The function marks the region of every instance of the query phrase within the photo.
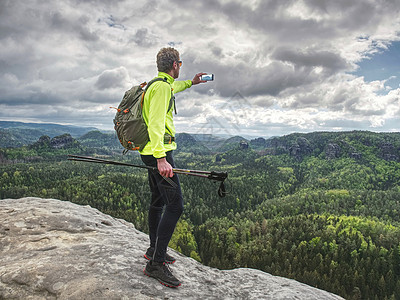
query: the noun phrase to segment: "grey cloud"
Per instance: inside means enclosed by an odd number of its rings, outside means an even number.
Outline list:
[[[337,35],[335,27],[331,26],[324,20],[319,21],[311,19],[306,20],[295,17],[282,16],[282,13],[289,5],[295,2],[286,0],[280,1],[273,0],[269,1],[260,1],[258,7],[254,10],[240,3],[236,3],[230,2],[220,7],[224,13],[234,25],[239,23],[242,26],[248,26],[253,30],[267,33],[272,38],[279,39],[280,43],[284,42],[288,43],[299,42],[303,42],[307,40],[313,40],[330,39]]]
[[[42,3],[38,2],[32,3],[27,2],[22,5],[17,1],[6,1],[5,5],[2,2],[2,8],[0,11],[0,38],[11,37],[15,40],[22,41],[27,38],[41,40],[54,33],[64,34],[65,38],[75,36],[80,39],[88,41],[97,41],[99,38],[96,33],[89,30],[87,24],[89,17],[81,13],[71,14],[65,13],[62,9],[58,8],[51,9],[47,3]]]
[[[178,112],[177,117],[186,119],[185,118],[189,119],[201,115],[199,114],[204,114],[205,110],[204,107],[200,106],[192,106],[188,107],[183,105],[179,105],[180,103],[177,103],[177,108]],[[178,101],[179,102],[179,98]]]
[[[238,91],[246,97],[265,95],[277,96],[283,91],[289,88],[311,83],[316,80],[315,75],[311,74],[312,68],[304,68],[299,70],[295,70],[291,67],[281,62],[275,61],[264,67],[256,67],[250,62],[246,62],[242,61],[238,62],[234,65],[225,65],[214,59],[207,61],[197,59],[194,53],[187,52],[183,55],[185,62],[185,68],[194,72],[204,71],[215,73],[215,81],[196,87],[197,91],[202,94],[207,94],[209,89],[213,88],[223,97],[229,98]],[[183,75],[187,76],[185,72]]]
[[[357,107],[357,105],[360,101],[360,99],[356,98],[350,98],[345,101],[345,106],[344,104],[345,111],[355,115],[368,117],[371,116],[383,116],[386,112],[385,108],[379,109],[361,109]]]
[[[276,96],[286,89],[308,84],[315,80],[310,72],[310,69],[293,70],[292,68],[279,62],[274,62],[263,68],[255,69],[250,80],[246,83],[244,92],[249,95],[261,95],[266,94]]]
[[[39,120],[42,122],[56,123],[73,124],[83,126],[94,126],[99,128],[107,126],[109,129],[113,129],[112,120],[112,116],[109,116],[105,111],[93,111],[90,113],[81,109],[82,105],[71,106],[59,105],[38,105],[34,106],[23,105],[13,108],[22,112],[18,115],[7,110],[0,109],[0,119],[17,120],[24,118],[28,115],[33,120]],[[102,119],[106,119],[110,122],[101,122]],[[1,102],[0,107],[1,109]]]
[[[331,101],[323,105],[327,107],[330,111],[339,111],[349,113],[356,116],[362,116],[366,117],[375,116],[383,116],[386,111],[384,108],[380,109],[381,108],[372,109],[364,108],[360,108],[360,104],[363,100],[363,96],[355,94],[345,89],[338,89],[335,94]]]
[[[273,99],[269,99],[265,98],[264,99],[260,99],[255,101],[254,104],[259,106],[262,107],[270,107],[275,104],[275,101]]]
[[[87,28],[81,27],[78,32],[79,32],[79,35],[82,40],[88,41],[92,42],[97,41],[99,40],[99,36],[94,32],[87,30]]]
[[[88,17],[84,15],[78,16],[80,17],[70,16],[66,17],[59,12],[49,12],[51,13],[45,14],[45,16],[49,23],[50,29],[56,29],[68,35],[72,34],[76,34],[78,38],[86,41],[93,42],[99,40],[98,36],[95,32],[91,32],[87,27]],[[48,26],[45,23],[44,26]]]
[[[312,7],[313,11],[316,11],[321,14],[327,14],[328,12],[328,6],[329,6],[331,1],[327,0],[308,0],[307,3],[309,3],[309,7]],[[337,3],[341,1],[335,1]],[[347,3],[349,2],[347,1],[346,1]]]
[[[368,0],[364,1],[356,1],[340,0],[336,1],[316,0],[303,1],[304,6],[311,12],[316,15],[312,18],[302,18],[298,16],[292,16],[286,13],[288,8],[297,3],[297,1],[291,0],[268,0],[258,1],[257,6],[253,8],[245,2],[225,1],[213,1],[209,0],[198,2],[194,5],[190,2],[186,1],[182,1],[178,4],[198,14],[204,14],[218,16],[222,13],[231,23],[236,28],[247,28],[260,33],[267,33],[268,38],[267,42],[271,42],[291,44],[295,43],[308,45],[313,41],[324,41],[329,43],[337,37],[342,36],[352,30],[374,31],[382,19],[387,18],[397,18],[399,11],[399,5],[394,1],[373,2]]]
[[[4,88],[0,88],[0,94],[1,92],[0,100],[0,104],[8,105],[11,107],[22,105],[39,105],[37,104],[44,105],[42,104],[50,105],[63,103],[65,100],[59,95],[54,91],[52,92],[44,91],[41,89],[36,87],[34,88],[25,88],[23,93],[20,92],[16,94],[7,93]]]
[[[74,7],[79,6],[86,5],[87,7],[100,6],[107,8],[114,8],[126,2],[126,0],[83,0],[85,1],[79,0],[66,0]]]
[[[50,13],[47,17],[49,22],[50,28],[54,29],[54,28],[58,29],[62,29],[70,26],[70,22],[59,12],[52,12],[54,13]]]
[[[336,52],[318,49],[318,44],[309,49],[307,48],[310,43],[308,39],[321,41],[326,40],[329,44],[339,33],[339,29],[334,26],[335,21],[328,18],[319,20],[313,19],[306,20],[295,17],[282,16],[282,12],[295,1],[287,0],[283,1],[260,1],[257,8],[253,9],[245,4],[234,2],[217,2],[210,13],[222,11],[232,24],[242,29],[247,27],[260,32],[265,32],[269,36],[279,36],[279,41],[287,41],[302,48],[293,49],[286,46],[276,48],[270,56],[274,61],[267,65],[257,64],[250,51],[247,56],[237,57],[228,65],[218,60],[224,57],[224,49],[210,42],[208,51],[212,54],[208,57],[205,51],[192,54],[189,49],[185,54],[185,66],[188,70],[212,72],[216,74],[216,82],[196,88],[200,93],[206,94],[211,85],[222,97],[229,97],[238,90],[248,97],[263,95],[277,96],[286,90],[306,85],[318,84],[338,72],[348,70],[352,66]],[[267,47],[271,49],[271,43],[267,43],[264,49],[258,49],[261,58],[268,55]],[[202,4],[197,3],[193,10],[206,12],[206,5],[203,1]],[[321,15],[323,10],[330,12],[332,8],[327,4],[319,7]],[[318,103],[317,99],[303,98],[304,103],[314,104]],[[318,75],[314,71],[316,66],[320,66],[324,69]],[[289,62],[293,64],[293,68],[282,62]],[[361,6],[353,4],[355,10]],[[312,9],[313,4],[305,3]],[[194,57],[198,55],[202,57]]]
[[[121,67],[116,69],[103,71],[96,81],[95,86],[101,90],[117,87],[123,87],[125,82],[128,80],[129,76],[127,70],[123,67]]]
[[[155,35],[151,34],[147,28],[139,28],[130,40],[140,47],[150,47],[156,44],[157,42],[157,38]]]
[[[0,39],[11,37],[12,39],[20,41],[24,37],[28,34],[26,28],[32,29],[36,29],[40,27],[41,20],[39,11],[32,9],[28,7],[22,7],[18,1],[2,1],[0,8]]]
[[[379,10],[383,7],[378,4],[373,2],[361,1],[351,2],[353,1],[338,1],[338,3],[331,5],[333,11],[338,11],[342,12],[342,19],[336,24],[340,28],[349,29],[353,30],[357,29],[361,29],[367,26],[375,26],[376,17],[381,18]]]
[[[221,47],[217,46],[213,43],[210,44],[211,51],[214,56],[219,58],[223,58],[224,57],[223,50]]]
[[[330,69],[333,71],[343,70],[349,67],[345,59],[344,59],[338,54],[331,52],[327,51],[309,50],[303,51],[299,49],[296,50],[294,49],[283,47],[279,47],[272,53],[271,58],[283,61],[292,63],[297,66],[310,66],[308,67],[321,66]]]
[[[139,7],[135,2],[135,8],[130,10],[127,13],[129,14],[121,16],[121,22],[125,22],[136,18],[142,18],[151,17],[151,13],[152,15],[158,8],[160,4],[160,1],[154,0],[147,0],[149,1],[144,1],[143,5]],[[115,0],[109,0],[113,2]],[[125,1],[123,0],[120,2]]]
[[[316,119],[316,123],[321,124],[319,129],[332,130],[332,128],[343,128],[340,130],[351,130],[364,129],[369,127],[370,123],[366,120],[354,120],[348,119],[339,118],[332,120]]]
[[[296,97],[296,101],[293,102],[289,107],[294,109],[306,107],[321,107],[321,101],[322,99],[320,97],[310,94],[306,95],[303,95]]]

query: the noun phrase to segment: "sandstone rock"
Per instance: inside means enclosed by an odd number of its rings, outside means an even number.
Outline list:
[[[297,137],[297,142],[301,148],[303,153],[306,154],[311,154],[312,150],[311,144],[307,139],[303,137],[299,137],[298,139]]]
[[[244,150],[249,148],[249,143],[245,141],[241,141],[239,144],[239,149]]]
[[[265,139],[261,137],[259,138],[257,138],[250,141],[250,145],[254,148],[258,148],[262,149],[265,148],[267,144]]]
[[[52,138],[52,140],[49,136],[45,135],[40,137],[38,141],[29,146],[30,149],[65,149],[69,148],[78,147],[80,146],[79,142],[74,139],[70,134],[65,134],[58,136]]]
[[[291,145],[288,150],[289,150],[289,155],[294,157],[298,160],[302,160],[304,156],[309,155],[312,153],[312,148],[309,141],[305,138],[304,137],[300,137],[298,138],[297,138],[296,142]]]
[[[183,285],[176,289],[164,287],[155,280],[144,275],[142,271],[146,262],[143,256],[148,244],[147,235],[135,229],[133,225],[125,221],[103,214],[96,209],[54,199],[24,198],[0,200],[0,299],[165,299],[323,299],[343,299],[335,295],[292,280],[274,276],[254,269],[237,269],[225,271],[207,267],[170,249],[178,261],[171,267],[175,275],[183,281]]]
[[[64,134],[64,135],[53,137],[50,142],[51,146],[52,147],[56,149],[63,149],[70,148],[79,143],[74,139],[72,137],[70,134]]]
[[[354,159],[359,160],[362,158],[362,154],[358,152],[351,152],[349,155],[349,157]]]
[[[5,155],[0,149],[0,163],[5,163],[7,161],[5,157]]]
[[[339,157],[340,155],[341,149],[339,145],[335,143],[330,143],[326,145],[325,150],[326,158],[329,159],[334,159]]]
[[[386,160],[389,161],[397,161],[399,160],[399,156],[397,155],[396,150],[392,143],[388,142],[384,142],[380,144],[381,157]]]
[[[49,136],[45,135],[44,135],[40,137],[38,141],[34,143],[29,146],[29,149],[37,149],[50,148],[51,146],[51,138]]]

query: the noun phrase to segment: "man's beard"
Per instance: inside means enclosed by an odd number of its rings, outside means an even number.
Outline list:
[[[177,69],[175,69],[173,73],[175,75],[173,76],[175,80],[176,79],[179,77],[179,68]]]

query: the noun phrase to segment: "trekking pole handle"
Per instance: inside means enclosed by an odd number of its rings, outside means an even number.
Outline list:
[[[218,172],[212,171],[210,175],[209,174],[208,179],[212,180],[221,181],[223,182],[228,176],[228,173],[226,172]]]

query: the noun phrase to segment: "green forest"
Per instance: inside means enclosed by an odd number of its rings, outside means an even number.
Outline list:
[[[317,132],[305,134],[298,133],[267,139],[246,140],[237,137],[208,148],[188,134],[181,134],[177,139],[179,149],[175,154],[176,167],[199,170],[226,171],[230,174],[226,186],[229,193],[225,198],[218,198],[217,191],[219,184],[206,179],[180,175],[185,204],[184,212],[170,244],[172,248],[207,265],[223,269],[242,267],[256,268],[272,274],[289,278],[335,293],[347,299],[400,299],[400,133],[376,133],[365,131],[347,132]],[[32,196],[58,199],[91,206],[111,215],[131,222],[140,230],[147,233],[147,212],[150,196],[147,180],[147,171],[135,168],[68,161],[67,154],[89,155],[141,165],[140,155],[132,152],[122,157],[122,148],[114,144],[112,135],[91,132],[78,139],[65,135],[57,138],[41,137],[37,142],[24,146],[0,148],[0,199]]]

